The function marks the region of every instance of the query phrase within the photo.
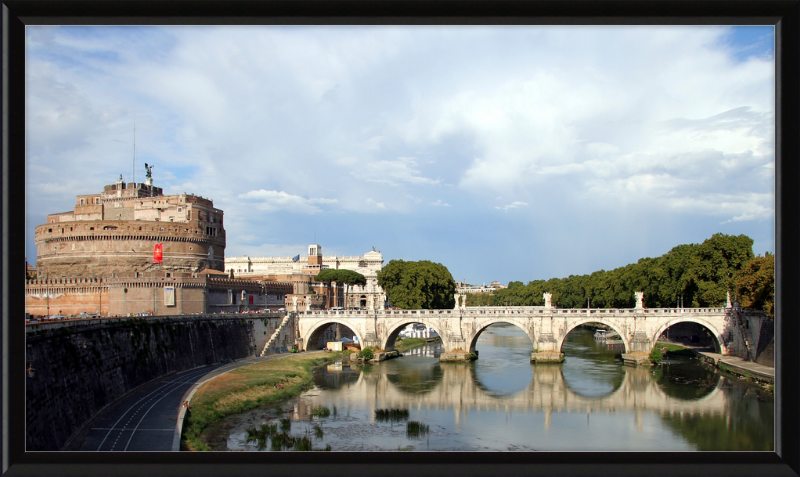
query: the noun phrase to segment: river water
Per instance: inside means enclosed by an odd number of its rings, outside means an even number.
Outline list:
[[[673,359],[651,368],[624,367],[618,353],[595,342],[592,330],[579,328],[570,333],[564,345],[565,360],[562,364],[530,365],[532,347],[528,336],[512,325],[500,324],[487,328],[478,340],[479,359],[471,363],[439,363],[440,344],[406,351],[404,357],[375,364],[351,365],[346,361],[318,369],[314,376],[314,387],[297,398],[278,406],[225,418],[227,451],[290,450],[299,448],[326,449],[334,451],[662,451],[771,451],[774,447],[774,406],[772,396],[755,386],[725,376],[698,363],[696,359]]]

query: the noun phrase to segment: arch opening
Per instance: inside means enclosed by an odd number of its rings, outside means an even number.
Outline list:
[[[439,331],[434,327],[421,322],[409,321],[397,324],[389,334],[386,339],[382,344],[382,349],[389,351],[395,350],[395,346],[399,337],[402,342],[402,338],[422,338],[429,340],[436,341],[437,338],[441,338]]]
[[[504,328],[513,327],[517,328],[523,332],[530,339],[531,351],[534,349],[534,337],[529,334],[528,331],[518,324],[505,321],[495,321],[493,322],[487,323],[481,326],[470,341],[468,351],[472,353],[477,353],[478,351],[476,347],[479,339],[484,332],[490,327],[495,325],[499,325]]]
[[[557,349],[564,354],[564,345],[568,338],[576,329],[592,330],[593,339],[598,331],[604,331],[603,336],[598,336],[597,342],[602,343],[607,350],[620,354],[627,352],[629,348],[628,341],[621,330],[611,324],[602,321],[585,320],[576,323],[565,331],[557,343]]]
[[[708,323],[701,322],[701,320],[683,319],[668,322],[658,330],[656,332],[653,338],[654,345],[657,343],[676,345],[697,350],[703,350],[712,351],[716,353],[722,354],[722,349],[723,337]]]
[[[321,323],[311,330],[304,341],[304,349],[307,351],[320,350],[325,348],[329,342],[341,341],[343,350],[349,347],[356,348],[360,348],[363,341],[354,328],[342,322],[332,320]]]

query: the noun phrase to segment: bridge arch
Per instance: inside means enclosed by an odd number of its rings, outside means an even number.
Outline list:
[[[308,351],[308,345],[312,342],[312,338],[316,337],[319,338],[321,332],[331,325],[334,324],[339,324],[344,326],[353,332],[358,339],[360,345],[364,343],[363,337],[356,326],[346,320],[335,318],[326,318],[317,323],[313,324],[301,338],[303,339],[303,348]]]
[[[626,354],[630,349],[629,341],[622,330],[616,325],[601,318],[588,317],[586,318],[582,318],[567,324],[563,333],[558,337],[556,349],[560,352],[564,342],[569,333],[579,326],[588,323],[597,323],[610,328],[618,333],[623,343]]]
[[[702,326],[710,331],[714,339],[715,352],[722,354],[722,348],[724,341],[721,331],[709,321],[700,318],[690,317],[680,317],[668,321],[662,325],[658,327],[655,333],[651,338],[651,342],[655,344],[660,336],[665,332],[667,328],[680,323],[691,322]]]
[[[392,322],[388,327],[388,333],[381,343],[381,348],[386,351],[390,351],[394,350],[396,339],[402,329],[403,329],[410,324],[420,323],[433,329],[439,336],[444,341],[444,336],[440,328],[430,321],[422,318],[405,317],[397,321]]]
[[[515,326],[523,331],[531,340],[532,347],[536,349],[536,340],[533,331],[527,329],[521,324],[515,320],[503,317],[488,319],[476,325],[474,333],[469,340],[468,351],[471,352],[475,352],[476,350],[477,341],[485,329],[492,325],[502,323],[507,323]]]

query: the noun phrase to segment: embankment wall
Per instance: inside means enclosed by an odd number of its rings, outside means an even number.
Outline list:
[[[196,315],[192,316],[152,317],[124,320],[87,321],[82,323],[53,323],[29,326],[26,338],[26,368],[33,367],[33,376],[26,374],[26,451],[61,450],[73,435],[102,410],[131,390],[154,379],[201,366],[252,356],[266,344],[265,330],[272,329],[283,319],[282,315],[250,317],[246,315]]]

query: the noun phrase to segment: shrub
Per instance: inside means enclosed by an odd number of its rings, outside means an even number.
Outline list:
[[[370,360],[374,358],[374,354],[372,348],[370,347],[366,347],[358,354],[360,359]]]
[[[651,362],[656,364],[661,362],[663,358],[663,355],[659,347],[655,347],[651,350],[649,358]]]

